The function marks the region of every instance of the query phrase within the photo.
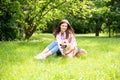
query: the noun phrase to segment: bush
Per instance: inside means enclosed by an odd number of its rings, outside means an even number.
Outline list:
[[[18,32],[18,28],[16,28],[16,25],[14,21],[13,23],[13,20],[9,17],[5,18],[7,17],[3,18],[0,17],[1,18],[0,21],[0,41],[5,40],[3,41],[13,40],[17,38]]]

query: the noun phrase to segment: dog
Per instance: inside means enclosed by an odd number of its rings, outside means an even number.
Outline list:
[[[64,39],[60,45],[63,50],[64,55],[71,58],[72,57],[76,56],[77,57],[81,56],[82,55],[87,53],[88,52],[84,49],[81,49],[73,47],[69,42],[67,39]]]

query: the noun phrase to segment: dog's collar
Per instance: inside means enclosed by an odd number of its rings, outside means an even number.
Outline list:
[[[65,55],[71,54],[70,53],[75,50],[75,46],[73,50],[72,48],[69,52],[68,51]]]

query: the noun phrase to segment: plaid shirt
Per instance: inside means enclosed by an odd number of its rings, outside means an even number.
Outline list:
[[[63,33],[59,32],[56,36],[56,40],[58,44],[59,49],[62,53],[63,51],[63,50],[60,45],[62,42],[62,40],[66,39],[66,33],[65,32]],[[70,32],[68,39],[69,40],[71,45],[74,45],[72,46],[76,48],[77,46],[75,36],[71,33]]]

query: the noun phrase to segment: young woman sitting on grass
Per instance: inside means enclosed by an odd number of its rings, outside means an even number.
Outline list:
[[[74,48],[77,48],[76,40],[74,35],[74,31],[69,22],[67,21],[69,20],[62,20],[58,25],[58,26],[53,33],[54,37],[55,36],[56,39],[57,40],[51,43],[40,53],[36,56],[34,57],[37,59],[45,59],[46,57],[56,53],[59,51],[60,51],[63,56],[67,56],[63,53],[63,50],[60,45],[64,39],[67,39]],[[86,53],[85,49],[83,52],[82,50],[82,53]]]

